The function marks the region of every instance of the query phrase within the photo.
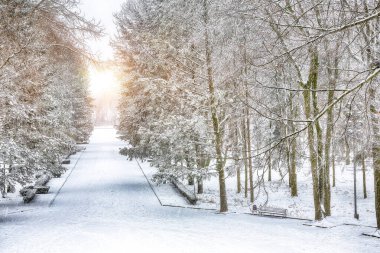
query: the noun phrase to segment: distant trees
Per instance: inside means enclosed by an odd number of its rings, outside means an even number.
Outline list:
[[[116,16],[119,33],[115,46],[125,72],[131,73],[124,87],[125,91],[120,104],[121,116],[120,131],[131,146],[125,151],[134,157],[151,158],[154,163],[161,159],[166,159],[165,165],[157,164],[169,174],[187,174],[197,166],[190,161],[199,159],[200,152],[194,152],[192,146],[200,145],[210,161],[205,175],[215,172],[219,175],[221,212],[228,209],[224,186],[225,172],[237,175],[237,192],[243,187],[249,201],[254,202],[255,188],[263,185],[265,179],[272,180],[272,173],[277,172],[283,177],[287,176],[291,196],[297,196],[297,163],[304,156],[298,151],[306,148],[306,156],[310,162],[316,221],[331,214],[331,187],[335,185],[335,162],[342,159],[350,160],[359,152],[364,152],[371,145],[376,184],[375,188],[377,213],[380,213],[378,160],[379,98],[376,86],[379,65],[370,66],[378,57],[378,28],[380,12],[376,3],[372,1],[310,1],[228,1],[201,0],[183,1],[168,1],[148,0],[144,1],[128,1]],[[360,139],[360,151],[350,145],[353,139]],[[263,167],[267,173],[267,177],[254,173]],[[354,123],[361,131],[351,132]],[[205,126],[201,135],[196,125]],[[244,175],[244,186],[240,179],[240,172]]]
[[[90,101],[88,96],[85,63],[83,55],[83,45],[79,38],[83,36],[98,34],[95,24],[87,21],[81,17],[76,9],[77,1],[21,1],[5,0],[0,2],[0,152],[0,162],[1,168],[0,179],[1,190],[4,197],[9,189],[16,184],[24,184],[31,181],[36,173],[47,172],[55,172],[61,169],[60,165],[62,158],[70,152],[77,142],[87,140],[92,129],[91,108]]]

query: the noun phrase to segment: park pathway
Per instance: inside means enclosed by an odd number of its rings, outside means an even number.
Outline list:
[[[274,219],[234,214],[223,215],[209,211],[162,207],[151,190],[135,161],[130,161],[117,153],[125,144],[118,140],[114,128],[100,127],[95,129],[89,145],[82,155],[71,175],[50,208],[38,209],[32,212],[14,214],[1,219],[0,224],[0,253],[41,253],[45,252],[54,253],[65,252],[69,253],[156,252],[190,252],[194,253],[233,252],[280,252],[284,253],[311,252],[330,252],[339,253],[378,252],[379,242],[370,238],[360,236],[360,229],[352,227],[340,227],[326,230],[303,226],[301,221]]]

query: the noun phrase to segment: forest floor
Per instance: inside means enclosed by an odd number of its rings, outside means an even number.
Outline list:
[[[378,252],[380,240],[360,235],[370,228],[358,226],[340,226],[329,229],[304,226],[303,221],[284,219],[274,219],[242,214],[219,214],[215,211],[197,210],[161,206],[142,173],[136,161],[130,161],[117,153],[125,144],[117,139],[115,130],[111,128],[96,128],[87,148],[81,155],[75,167],[50,208],[41,201],[39,208],[26,212],[10,213],[0,209],[0,252],[12,253],[23,252],[31,253],[56,252],[144,252],[253,252],[345,252]],[[35,203],[40,203],[38,197]]]
[[[374,203],[374,187],[373,172],[371,169],[371,163],[367,162],[366,178],[367,186],[367,198],[364,200],[362,173],[361,167],[357,167],[357,208],[360,219],[358,220],[354,218],[354,212],[353,165],[337,164],[336,175],[336,186],[332,188],[332,193],[331,200],[332,216],[327,218],[326,221],[330,226],[336,226],[344,224],[350,224],[376,227],[376,219]],[[269,206],[288,209],[288,216],[295,218],[314,220],[313,191],[310,170],[306,161],[298,166],[298,197],[290,197],[290,190],[287,183],[287,176],[283,177],[276,171],[272,170],[272,182],[267,182],[267,175],[264,176],[265,180],[265,187],[256,187],[254,192],[255,200],[254,204],[258,206],[267,204]],[[226,179],[226,183],[229,206],[229,211],[237,213],[251,213],[252,205],[244,195],[244,172],[242,172],[242,192],[237,195],[237,180],[236,175],[229,175]],[[219,206],[219,188],[217,175],[204,180],[204,194],[197,194],[198,201],[195,208],[213,209],[218,210]],[[186,201],[173,195],[170,185],[157,185],[151,182],[164,205],[170,205],[194,207]],[[149,163],[140,163],[150,180],[158,169],[150,167]],[[190,191],[196,192],[196,185],[188,185],[186,180],[181,181],[187,188]],[[261,178],[263,171],[259,169],[255,171],[254,179]]]

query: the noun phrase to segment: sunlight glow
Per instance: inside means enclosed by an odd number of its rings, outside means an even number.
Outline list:
[[[91,95],[95,98],[103,96],[106,96],[115,95],[115,93],[118,93],[119,87],[119,83],[120,83],[114,71],[110,68],[102,68],[100,69],[93,66],[89,66],[89,75],[90,89]]]
[[[93,102],[95,117],[95,122],[97,125],[110,124],[115,124],[117,117],[117,107],[120,95],[120,80],[116,73],[115,67],[111,65],[95,66],[91,65],[88,69],[89,84],[89,88],[92,98],[94,99]]]

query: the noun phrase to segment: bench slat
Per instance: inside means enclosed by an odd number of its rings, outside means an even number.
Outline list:
[[[286,217],[287,215],[287,209],[271,207],[263,206],[265,207],[260,207],[253,211],[255,214],[255,212],[260,215],[266,215],[277,216]]]

